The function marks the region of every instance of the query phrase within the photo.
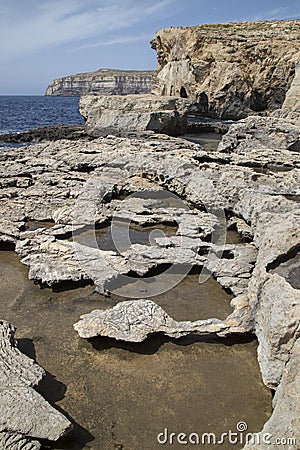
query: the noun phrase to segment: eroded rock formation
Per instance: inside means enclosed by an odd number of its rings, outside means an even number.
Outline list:
[[[188,334],[195,333],[201,335],[213,334],[215,333],[224,336],[235,333],[243,333],[250,330],[249,321],[249,311],[247,302],[243,297],[234,304],[236,310],[224,321],[213,319],[194,321],[178,322],[174,320],[159,306],[155,303],[149,300],[141,300],[120,302],[113,309],[104,311],[95,310],[88,314],[82,316],[80,321],[74,325],[74,329],[78,332],[81,337],[88,338],[99,336],[105,336],[114,338],[120,340],[134,342],[141,342],[147,338],[150,334],[160,332],[170,337],[179,338]]]
[[[270,450],[274,448],[284,448],[290,450],[294,450],[298,448],[300,423],[300,409],[299,402],[295,401],[299,396],[300,372],[300,341],[298,338],[289,361],[286,366],[281,382],[277,390],[273,400],[274,411],[271,417],[266,423],[263,429],[259,434],[260,441],[247,444],[244,449],[251,450]],[[280,440],[276,443],[276,439]]]
[[[14,244],[23,264],[29,265],[29,278],[51,285],[64,281],[93,282],[98,292],[109,294],[111,283],[120,276],[134,272],[140,276],[163,264],[172,264],[176,261],[209,269],[222,286],[236,295],[232,303],[235,320],[229,326],[239,323],[235,331],[252,331],[257,335],[259,343],[258,357],[265,384],[278,392],[272,423],[280,436],[280,420],[276,413],[286,409],[287,392],[284,386],[290,386],[290,366],[294,367],[299,336],[299,288],[295,281],[297,277],[300,238],[299,231],[299,133],[296,123],[276,119],[250,117],[232,128],[216,150],[210,151],[190,142],[148,132],[138,137],[124,138],[113,136],[101,137],[93,140],[59,141],[31,146],[29,151],[25,148],[4,151],[0,153],[1,211],[1,240]],[[115,217],[141,225],[176,222],[177,228],[171,236],[154,237],[148,244],[129,243],[125,248],[104,250],[98,248],[93,237],[83,236],[95,222],[100,227]],[[230,218],[228,226],[237,228],[247,239],[248,243],[228,244],[212,238],[222,224],[218,211],[225,211]],[[166,191],[183,199],[188,210],[152,200],[149,194],[151,190],[156,193]],[[25,230],[28,219],[35,220],[53,220],[53,226],[48,228],[41,226],[34,230]],[[213,331],[222,333],[224,325],[231,319],[232,315],[223,321],[212,318],[200,326],[213,325]],[[147,192],[147,198],[118,197],[137,192]],[[146,321],[147,333],[157,330],[154,315],[150,324]],[[143,315],[132,314],[137,327],[143,322]],[[70,239],[72,230],[77,236],[74,243]],[[164,316],[164,312],[158,311],[163,320],[173,320]],[[295,423],[292,410],[289,417],[290,423]],[[295,396],[300,394],[292,382]],[[125,339],[126,329],[119,339]],[[176,327],[183,325],[179,320]]]
[[[34,389],[39,383],[45,375],[45,371],[32,360],[19,351],[14,339],[15,329],[12,325],[4,321],[0,321],[0,380],[1,384],[0,399],[1,412],[0,423],[0,443],[1,449],[17,450],[21,448],[25,450],[37,450],[41,448],[40,439],[56,440],[71,430],[72,425],[60,412],[56,410],[37,392]]]
[[[270,112],[283,106],[289,112],[299,107],[299,70],[300,50],[299,43],[300,21],[293,20],[287,21],[230,23],[224,24],[162,29],[156,33],[156,37],[152,42],[152,47],[156,50],[158,62],[156,86],[153,91],[159,95],[172,95],[197,99],[200,103],[203,115],[215,117],[240,119],[254,112]]]
[[[86,124],[90,133],[96,136],[111,134],[124,134],[132,132],[142,132],[148,130],[176,136],[185,133],[187,126],[187,113],[193,108],[193,101],[172,97],[161,97],[149,94],[149,95],[104,96],[83,96],[80,100],[80,113],[86,121]]]
[[[287,91],[285,99],[281,109],[280,114],[283,117],[298,118],[299,121],[300,107],[300,61],[298,60],[295,64],[295,75],[293,79],[292,83],[288,91]]]
[[[154,82],[154,71],[123,70],[105,69],[101,69],[94,72],[75,74],[56,79],[46,88],[45,96],[78,96],[90,94],[105,95],[116,95],[139,94],[150,93]]]
[[[156,84],[152,90],[153,96],[130,96],[110,98],[104,96],[90,97],[82,97],[80,104],[80,111],[95,136],[111,133],[138,132],[149,130],[176,136],[184,133],[187,127],[186,113],[194,113],[213,118],[232,119],[240,119],[255,114],[267,115],[273,114],[278,117],[299,120],[299,75],[300,53],[299,41],[300,21],[287,21],[236,23],[164,29],[157,32],[156,37],[151,43],[157,53],[158,65],[156,73]]]
[[[280,119],[273,117],[266,117],[250,116],[247,118],[239,121],[231,126],[228,132],[223,138],[218,147],[218,151],[231,158],[234,158],[236,154],[240,160],[244,159],[245,164],[259,167],[265,163],[269,168],[273,167],[274,170],[282,168],[289,169],[287,168],[299,167],[300,138],[299,131],[299,126],[294,122],[284,119]],[[255,155],[259,154],[257,162],[255,165]]]

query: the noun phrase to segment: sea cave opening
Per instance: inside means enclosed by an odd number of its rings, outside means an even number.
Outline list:
[[[184,86],[181,86],[180,91],[180,97],[183,98],[188,98],[188,96],[186,90]]]

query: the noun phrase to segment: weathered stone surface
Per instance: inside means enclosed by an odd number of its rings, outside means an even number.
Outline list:
[[[257,335],[260,337],[260,345],[258,351],[258,358],[261,365],[265,383],[271,387],[276,386],[280,381],[285,365],[295,341],[300,335],[300,327],[299,323],[300,311],[300,291],[292,288],[288,282],[277,274],[266,277],[267,281],[261,285],[261,291],[258,295],[259,301],[255,315],[255,327]]]
[[[14,242],[23,263],[28,265],[31,278],[52,285],[63,280],[93,282],[98,292],[107,293],[120,274],[126,275],[131,270],[142,276],[158,265],[172,263],[179,257],[182,262],[210,268],[219,282],[237,296],[232,303],[235,315],[230,325],[227,321],[217,321],[218,333],[254,331],[259,339],[259,361],[265,383],[275,389],[280,385],[286,367],[299,333],[295,319],[298,313],[299,291],[292,283],[299,243],[299,202],[300,187],[299,150],[293,149],[296,123],[272,119],[258,118],[257,127],[264,126],[265,134],[272,133],[272,138],[268,139],[260,132],[247,133],[247,146],[234,145],[230,152],[207,150],[182,139],[148,133],[130,138],[111,136],[92,140],[62,141],[40,144],[31,147],[0,152],[0,187],[1,235],[6,241]],[[174,222],[178,226],[171,235],[152,238],[147,245],[134,243],[119,250],[100,250],[85,234],[90,226],[108,224],[115,217],[130,220],[136,225],[145,226]],[[237,228],[247,239],[247,243],[224,245],[219,228],[226,225],[224,210],[230,218],[228,226]],[[153,200],[149,193],[169,192],[178,195],[189,208],[185,210],[175,205]],[[55,222],[51,228],[41,227],[24,231],[28,220],[51,220]],[[147,198],[125,197],[135,192],[143,193]],[[75,244],[70,241],[72,228],[77,235]],[[240,132],[249,126],[247,121],[240,127]],[[274,130],[278,126],[278,137]]]
[[[251,228],[245,221],[245,220],[239,217],[233,217],[228,220],[227,225],[228,229],[236,229],[237,232],[242,235],[242,237],[246,240],[252,239],[253,237],[253,233]]]
[[[211,234],[218,222],[218,218],[214,215],[182,207],[182,201],[171,194],[166,198],[158,199],[131,197],[122,201],[114,200],[102,209],[103,222],[113,217],[111,228],[114,238],[116,249],[112,251],[103,251],[98,249],[94,232],[78,228],[74,243],[59,239],[60,234],[69,230],[68,226],[62,228],[57,225],[49,229],[40,228],[34,231],[23,232],[21,238],[17,243],[16,250],[21,257],[22,263],[29,265],[29,278],[38,280],[49,285],[64,281],[80,281],[92,278],[98,292],[103,293],[109,292],[107,287],[108,283],[119,275],[134,272],[143,275],[151,269],[163,264],[193,265],[202,265],[207,258],[198,255],[198,251],[201,246],[205,255],[211,251],[216,273],[223,274],[215,267],[224,250],[232,251],[232,257],[237,256],[237,262],[242,252],[233,245],[226,247],[216,245],[212,247],[206,242],[201,242],[201,238]],[[154,237],[145,245],[132,243],[126,233],[130,222],[145,226],[173,222],[178,223],[178,231],[168,238],[162,237]],[[249,272],[249,267],[245,258],[235,265],[230,260],[231,274],[238,277],[240,272]],[[82,208],[86,215],[89,209],[85,201]],[[167,206],[168,201],[172,203],[177,202],[179,207]],[[89,224],[93,226],[91,218]]]
[[[222,286],[229,289],[236,295],[242,294],[246,291],[257,256],[257,251],[253,244],[242,244],[238,245],[226,245],[222,247],[225,256],[221,259],[218,255],[218,251],[217,247],[213,246],[213,252],[208,260],[204,263],[206,268],[214,275]]]
[[[216,319],[210,319],[206,320],[178,322],[174,320],[159,306],[150,300],[122,301],[110,310],[95,310],[88,314],[81,316],[81,320],[74,325],[74,329],[78,332],[81,337],[88,338],[99,336],[105,336],[125,341],[136,342],[141,342],[147,338],[150,334],[160,332],[170,337],[178,338],[191,333],[204,334],[219,333],[223,336],[232,333],[242,333],[250,330],[249,323],[245,318],[249,319],[249,310],[247,304],[237,303],[236,311],[224,321]]]
[[[300,408],[299,401],[300,373],[300,340],[298,339],[293,347],[290,359],[285,368],[281,382],[276,391],[273,401],[274,410],[272,416],[266,423],[262,430],[259,434],[260,442],[256,442],[245,446],[246,450],[266,450],[281,449],[296,450],[299,448],[300,434]],[[264,441],[263,437],[267,438],[267,441]]]
[[[125,96],[83,96],[80,100],[80,112],[86,121],[89,132],[96,136],[111,134],[123,134],[131,132],[142,132],[146,130],[151,130],[159,133],[163,133],[176,136],[185,133],[187,126],[187,113],[192,106],[193,102],[183,99],[172,97],[161,97],[153,95],[127,95]]]
[[[62,241],[60,237],[70,232],[76,218],[77,227],[103,223],[111,219],[115,214],[141,225],[152,225],[158,223],[168,223],[173,220],[178,224],[177,236],[169,238],[167,243],[163,240],[156,240],[157,246],[136,245],[122,256],[104,252],[103,256],[114,262],[113,269],[96,283],[98,289],[103,293],[103,284],[109,281],[122,266],[121,274],[136,269],[138,254],[139,272],[143,273],[158,264],[173,263],[179,254],[182,258],[182,262],[202,265],[209,251],[213,258],[214,252],[206,242],[201,244],[199,237],[205,238],[212,232],[217,220],[208,214],[193,211],[181,216],[175,208],[153,208],[153,201],[130,199],[126,201],[113,200],[107,204],[107,200],[123,189],[136,191],[137,180],[148,180],[147,189],[151,186],[156,189],[164,187],[180,195],[184,194],[189,200],[200,207],[214,204],[230,209],[238,202],[245,190],[251,191],[250,198],[256,198],[260,193],[270,192],[270,212],[275,208],[275,201],[295,207],[294,203],[278,195],[283,192],[297,194],[299,175],[295,169],[286,173],[258,174],[251,169],[212,163],[198,164],[198,155],[204,153],[198,146],[179,140],[154,135],[144,139],[101,138],[91,142],[81,142],[77,147],[68,141],[30,147],[30,155],[23,149],[2,153],[2,161],[4,186],[2,204],[4,232],[8,233],[8,225],[13,223],[10,240],[14,242],[18,239],[17,250],[25,264],[30,266],[29,276],[49,284],[70,280],[77,281],[90,279],[75,258],[74,248],[70,242]],[[237,294],[244,291],[249,280],[253,259],[242,268],[239,264],[238,247],[232,248],[234,259],[223,259],[220,271],[214,267],[214,274],[224,286]],[[80,189],[92,175],[102,185],[94,191],[89,188],[86,195],[99,196],[106,199],[103,205],[100,200],[96,209],[93,213],[94,204],[88,204],[83,195],[80,208],[73,209],[80,195]],[[52,229],[19,233],[26,217],[35,220],[55,219],[56,224]],[[31,182],[25,188],[18,187],[25,174]],[[88,248],[84,251],[85,259],[90,252],[91,262],[97,255]],[[204,248],[204,256],[197,256],[198,247]],[[244,205],[242,215],[249,221]],[[235,274],[233,267],[240,267]],[[189,216],[188,222],[182,219]],[[218,248],[215,253],[221,254]]]
[[[267,195],[252,196],[246,193],[236,206],[236,210],[242,214],[251,225],[254,232],[254,243],[259,249],[256,264],[249,285],[248,294],[254,315],[255,332],[259,340],[258,356],[262,371],[264,382],[269,386],[273,388],[279,384],[286,363],[295,341],[299,335],[299,313],[300,303],[299,291],[290,284],[289,277],[285,278],[274,271],[284,261],[290,260],[295,254],[299,245],[300,239],[298,223],[299,223],[299,204],[281,197],[277,198]]]
[[[2,320],[0,323],[0,333],[1,344],[0,348],[1,360],[0,358],[1,369],[0,373],[1,379],[1,384],[9,386],[10,385],[14,386],[19,384],[26,386],[33,386],[38,384],[45,374],[44,370],[36,364],[32,360],[21,353],[18,349],[14,340],[15,328],[10,324]]]
[[[101,69],[94,72],[71,75],[56,79],[46,89],[45,95],[60,96],[78,96],[90,94],[107,95],[116,95],[135,94],[150,93],[152,87],[154,82],[154,71],[146,71]]]
[[[296,20],[291,21],[255,22],[249,22],[162,29],[156,33],[156,37],[152,42],[152,47],[156,50],[158,62],[156,86],[154,92],[160,95],[180,95],[195,98],[199,101],[204,115],[226,118],[242,118],[254,112],[269,111],[281,108],[287,92],[292,85],[295,75],[295,65],[299,59],[299,32],[300,22]],[[287,97],[288,108],[294,106],[294,91],[297,96],[297,81]]]
[[[71,423],[60,413],[48,404],[44,398],[33,389],[41,380],[45,374],[44,370],[19,351],[14,340],[15,328],[7,322],[0,320],[0,380],[1,384],[0,403],[1,407],[0,428],[0,441],[2,449],[16,450],[23,448],[27,450],[32,450],[39,449],[40,445],[37,439],[43,439],[56,440],[68,432],[72,427]]]
[[[296,247],[288,256],[285,262],[285,256],[283,256],[283,262],[279,263],[279,261],[274,265],[278,266],[273,269],[269,270],[269,273],[276,273],[280,276],[284,278],[294,289],[300,289],[300,272],[299,274],[300,268],[300,253],[299,248]],[[295,256],[292,254],[295,253]]]
[[[249,297],[254,313],[254,320],[256,333],[259,338],[258,358],[261,365],[264,381],[270,387],[276,387],[280,381],[286,363],[289,357],[289,353],[300,333],[299,323],[300,309],[300,299],[299,290],[293,288],[286,279],[275,273],[271,273],[271,269],[278,266],[281,260],[290,259],[290,255],[299,244],[300,240],[299,227],[299,207],[292,212],[271,214],[266,212],[261,214],[258,219],[254,238],[260,248],[252,279],[249,284]]]
[[[5,450],[20,450],[18,449],[27,450],[38,450],[42,447],[41,446],[40,442],[35,440],[30,440],[29,442],[28,438],[27,438],[20,434],[4,432],[0,432],[0,444],[2,449]]]
[[[291,166],[299,164],[300,138],[299,127],[295,125],[288,120],[269,117],[264,117],[252,116],[239,121],[231,126],[230,129],[223,138],[218,147],[218,151],[222,153],[229,153],[234,152],[235,154],[249,156],[251,157],[254,152],[267,154],[268,162],[270,165],[273,158],[273,164],[277,165],[282,161],[282,165]]]
[[[86,242],[78,238],[76,251],[70,242],[63,242],[58,235],[69,231],[57,225],[50,229],[23,233],[17,245],[17,251],[21,257],[23,263],[30,266],[29,277],[51,285],[61,281],[71,280],[76,281],[89,279],[92,273],[92,278],[99,292],[106,292],[106,284],[120,273],[127,273],[131,270],[141,274],[161,264],[180,264],[203,265],[210,252],[210,263],[206,266],[211,269],[222,285],[238,294],[245,290],[254,262],[252,246],[249,254],[246,246],[211,247],[207,242],[201,243],[200,237],[204,238],[213,232],[218,220],[215,216],[194,210],[175,208],[158,201],[130,197],[122,201],[114,200],[104,205],[100,205],[95,217],[92,214],[92,206],[83,198],[75,217],[71,207],[60,208],[54,212],[53,219],[71,224],[76,217],[78,224],[94,225],[93,219],[100,223],[109,220],[113,217],[128,220],[141,225],[153,225],[157,223],[169,223],[174,221],[179,225],[176,235],[165,240],[155,238],[155,246],[134,245],[121,255],[114,252],[103,252],[89,247],[85,248]],[[122,184],[129,188],[130,171],[126,172],[126,168],[115,170],[116,160],[113,160],[112,164],[96,171],[94,176],[100,183],[104,193],[111,195],[117,185],[121,188]],[[151,152],[147,155],[143,154],[139,163],[135,156],[136,167],[131,167],[134,173],[139,173],[143,165],[147,165],[147,171],[162,172],[166,180],[167,172],[172,170],[172,157],[165,162],[161,158],[161,164],[157,167],[157,160]],[[197,180],[197,185],[191,184],[191,193],[195,194],[195,188],[201,187],[201,172],[195,167],[193,180]],[[75,259],[77,252],[82,253],[84,265],[88,264],[89,277]],[[223,250],[232,253],[232,259],[225,258],[218,269],[218,262]],[[95,193],[88,189],[88,196],[94,197],[99,192],[97,186]],[[224,186],[220,184],[222,198],[228,197],[227,190],[222,194]],[[232,173],[230,172],[225,182],[231,184]],[[198,248],[204,249],[203,256],[197,255]],[[191,183],[186,179],[186,193],[189,193],[188,187]],[[208,183],[206,188],[210,194],[212,185]],[[213,177],[218,176],[218,170],[211,173]],[[106,179],[105,174],[109,168],[110,176]],[[228,189],[233,195],[232,186],[228,184]],[[131,158],[128,154],[129,165],[132,166]],[[176,161],[185,164],[185,159]],[[127,140],[120,141],[127,145]],[[200,200],[192,198],[196,203]],[[97,272],[101,273],[101,277],[97,276]],[[107,262],[110,268],[107,272]],[[79,252],[78,245],[82,245]],[[122,164],[127,164],[124,159]]]
[[[62,281],[80,281],[85,279],[89,279],[77,262],[73,244],[71,242],[59,240],[40,229],[40,232],[25,232],[24,239],[17,242],[16,250],[21,257],[21,263],[30,265],[29,274],[29,279],[37,280],[50,286]],[[26,236],[34,234],[32,239]]]
[[[0,137],[0,141],[5,142],[17,143],[28,142],[39,142],[53,140],[68,139],[73,140],[83,138],[88,138],[85,127],[82,125],[57,125],[55,126],[50,126],[40,127],[22,132],[15,133],[1,134]]]
[[[293,118],[293,117],[298,118],[298,125],[300,118],[300,51],[298,55],[298,60],[295,64],[295,75],[289,90],[288,91],[281,109],[281,115],[284,115]]]
[[[22,227],[23,223],[24,222],[17,223],[16,221],[13,225],[12,222],[5,219],[2,219],[0,223],[0,239],[2,242],[14,244],[18,238],[20,234],[20,228]]]

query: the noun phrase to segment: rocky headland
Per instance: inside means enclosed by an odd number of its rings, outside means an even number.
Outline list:
[[[289,108],[295,107],[296,97],[299,106],[298,76],[300,55],[299,41],[300,25],[298,20],[291,21],[257,22],[249,22],[162,29],[157,32],[152,44],[157,53],[158,62],[156,84],[153,91],[159,95],[172,95],[197,99],[201,105],[203,115],[227,119],[240,119],[250,114],[268,112],[281,108],[285,101]],[[296,95],[292,101],[292,91]],[[287,99],[286,94],[291,89]]]
[[[106,338],[122,344],[127,341],[141,344],[150,335],[159,333],[176,339],[197,334],[211,338],[240,339],[252,333],[258,339],[258,361],[265,386],[275,391],[272,414],[260,432],[261,440],[245,445],[246,449],[269,450],[276,448],[296,449],[299,442],[299,375],[300,299],[299,270],[300,232],[299,228],[300,166],[298,37],[300,21],[279,21],[190,27],[159,31],[153,44],[158,53],[157,94],[143,96],[84,96],[79,103],[89,135],[72,139],[51,140],[28,147],[0,152],[0,243],[16,250],[22,264],[29,267],[28,277],[43,287],[59,288],[92,285],[100,296],[121,295],[127,300],[87,311],[73,325],[81,338]],[[150,297],[161,280],[159,274],[173,267],[195,269],[204,277],[210,276],[231,296],[230,311],[225,317],[208,316],[194,320],[178,317],[174,318]],[[243,119],[231,125],[216,149],[207,149],[181,138],[170,137],[186,122],[186,116],[193,112],[211,117]],[[175,226],[169,235],[150,235],[148,243],[131,241],[128,237],[107,248],[102,247],[96,232],[109,225],[116,239],[122,233],[117,221],[130,227]],[[9,434],[24,439],[26,434],[16,426],[9,428]],[[170,271],[166,282],[168,286],[182,272]],[[274,445],[275,438],[294,438],[286,445]],[[231,243],[226,236],[233,229],[240,238]],[[271,444],[261,438],[266,433],[272,433]]]
[[[289,118],[297,122],[299,118],[300,103],[299,96],[299,67],[300,55],[299,38],[300,28],[299,21],[288,21],[236,23],[217,25],[205,25],[190,27],[164,29],[157,32],[156,37],[151,43],[157,53],[158,65],[152,95],[115,96],[114,98],[103,96],[82,96],[80,102],[80,110],[87,123],[89,132],[96,136],[107,134],[148,130],[175,135],[184,134],[187,130],[187,117],[192,114],[209,118],[236,120],[253,115]],[[190,127],[195,131],[207,128],[208,124],[204,121]],[[210,123],[210,127],[223,131],[228,129],[228,124],[219,125]]]
[[[154,83],[154,71],[123,70],[109,69],[100,69],[94,72],[81,73],[60,78],[54,80],[46,89],[45,96],[78,96],[90,94],[97,95],[120,95],[150,93]]]

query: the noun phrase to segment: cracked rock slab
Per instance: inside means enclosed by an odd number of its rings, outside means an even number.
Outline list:
[[[35,450],[40,448],[39,439],[56,440],[65,435],[72,427],[71,422],[55,409],[34,389],[45,375],[45,371],[32,360],[19,351],[14,340],[15,328],[9,323],[4,321],[0,321],[0,381],[1,385],[0,396],[0,439],[1,449],[6,450]]]
[[[151,94],[145,95],[131,94],[133,95],[115,95],[111,96],[103,95],[96,96],[92,95],[83,96],[80,100],[80,112],[85,119],[90,133],[95,136],[111,134],[123,134],[127,132],[142,132],[147,130],[174,135],[184,134],[187,127],[187,122],[186,115],[189,110],[193,106],[193,102],[187,99],[177,98],[173,96],[167,97],[156,96]]]

